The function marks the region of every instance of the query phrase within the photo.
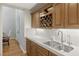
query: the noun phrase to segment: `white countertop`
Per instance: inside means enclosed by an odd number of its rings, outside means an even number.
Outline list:
[[[32,36],[28,35],[28,36],[25,37],[28,38],[32,41],[43,47],[52,52],[56,54],[56,55],[63,56],[79,56],[79,47],[73,46],[75,48],[70,52],[68,53],[63,51],[59,51],[43,43],[51,40],[49,38],[45,38],[40,36]]]

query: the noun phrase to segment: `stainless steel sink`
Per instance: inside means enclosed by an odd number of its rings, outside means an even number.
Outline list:
[[[60,43],[56,42],[55,41],[51,43],[51,41],[50,41],[43,43],[49,46],[58,50],[62,50],[61,45],[60,47]]]
[[[43,44],[45,44],[55,49],[61,51],[62,49],[63,51],[68,53],[71,52],[74,48],[73,47],[65,45],[63,45],[63,50],[62,48],[61,43],[55,41],[51,42],[52,41],[48,41]]]
[[[67,52],[71,52],[74,48],[70,46],[64,45],[64,51]]]

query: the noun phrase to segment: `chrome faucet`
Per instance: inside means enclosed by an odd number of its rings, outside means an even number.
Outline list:
[[[63,33],[64,32],[60,31],[58,33],[59,36],[61,32],[61,49],[63,50],[64,49],[63,42],[64,42],[63,37]]]

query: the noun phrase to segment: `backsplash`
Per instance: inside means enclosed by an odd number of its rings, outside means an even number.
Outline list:
[[[68,35],[70,35],[70,41],[71,41],[73,45],[75,45],[79,47],[79,29],[59,29],[63,32],[64,36],[64,39],[68,39],[67,36]]]
[[[58,31],[62,31],[63,32],[63,39],[65,40],[65,42],[67,42],[69,38],[72,44],[75,45],[79,47],[79,29],[32,29],[31,27],[30,29],[26,29],[25,35],[26,34],[25,37],[27,34],[30,34],[31,35],[34,36],[34,35],[41,36],[41,37],[49,38],[49,39],[54,36],[57,38],[58,35]],[[70,38],[68,36],[70,36]],[[27,33],[27,34],[26,34]]]

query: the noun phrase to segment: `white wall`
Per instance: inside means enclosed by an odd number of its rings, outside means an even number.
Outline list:
[[[25,19],[26,17],[25,24],[25,28],[31,28],[31,14],[29,10],[27,10],[29,9],[25,10],[26,15]]]
[[[15,26],[15,9],[10,7],[4,6],[2,8],[2,14],[3,26],[3,32],[7,34],[8,36],[10,31],[11,32],[10,35],[11,38],[15,38],[16,37]]]
[[[16,9],[16,38],[20,45],[20,48],[24,51],[22,52],[26,53],[26,39],[24,37],[24,26],[25,16],[25,12],[22,10]]]
[[[2,7],[3,32],[5,32],[8,35],[10,30],[11,31],[10,36],[11,38],[16,38],[17,41],[18,41],[19,45],[23,52],[26,52],[26,42],[24,37],[24,20],[25,20],[25,15],[24,14],[25,12],[22,11],[23,10],[17,9],[17,8],[11,8],[12,7],[4,6]],[[21,20],[19,21],[19,19]],[[20,28],[18,29],[18,27]],[[21,22],[19,23],[19,22]],[[29,25],[30,26],[30,25]],[[20,26],[20,27],[19,26]],[[18,30],[17,29],[18,29]]]
[[[2,21],[1,16],[1,12],[2,10],[0,5],[0,55],[2,55]]]
[[[26,14],[25,20],[24,23],[24,36],[25,38],[27,34],[26,31],[27,33],[27,28],[31,28],[31,14],[29,10],[28,9],[24,11],[27,11],[25,12]]]
[[[79,47],[79,29],[65,29],[63,30],[62,28],[61,30],[64,34],[64,39],[66,39],[67,41],[68,37],[67,35],[70,35],[70,39],[73,45],[75,45]]]
[[[18,41],[19,42],[20,46],[23,51],[26,52],[26,40],[25,38],[27,34],[26,32],[28,32],[28,30],[26,29],[31,28],[31,14],[30,11],[28,9],[24,11],[17,9],[17,11],[16,14],[20,14],[16,16],[18,19],[16,19],[16,22],[17,24],[16,24],[16,36]],[[20,30],[19,30],[19,22],[17,22],[17,20],[19,20],[19,16],[23,16],[20,18]],[[24,15],[24,16],[23,15]],[[17,31],[18,31],[18,32]],[[20,31],[20,32],[19,32]]]

